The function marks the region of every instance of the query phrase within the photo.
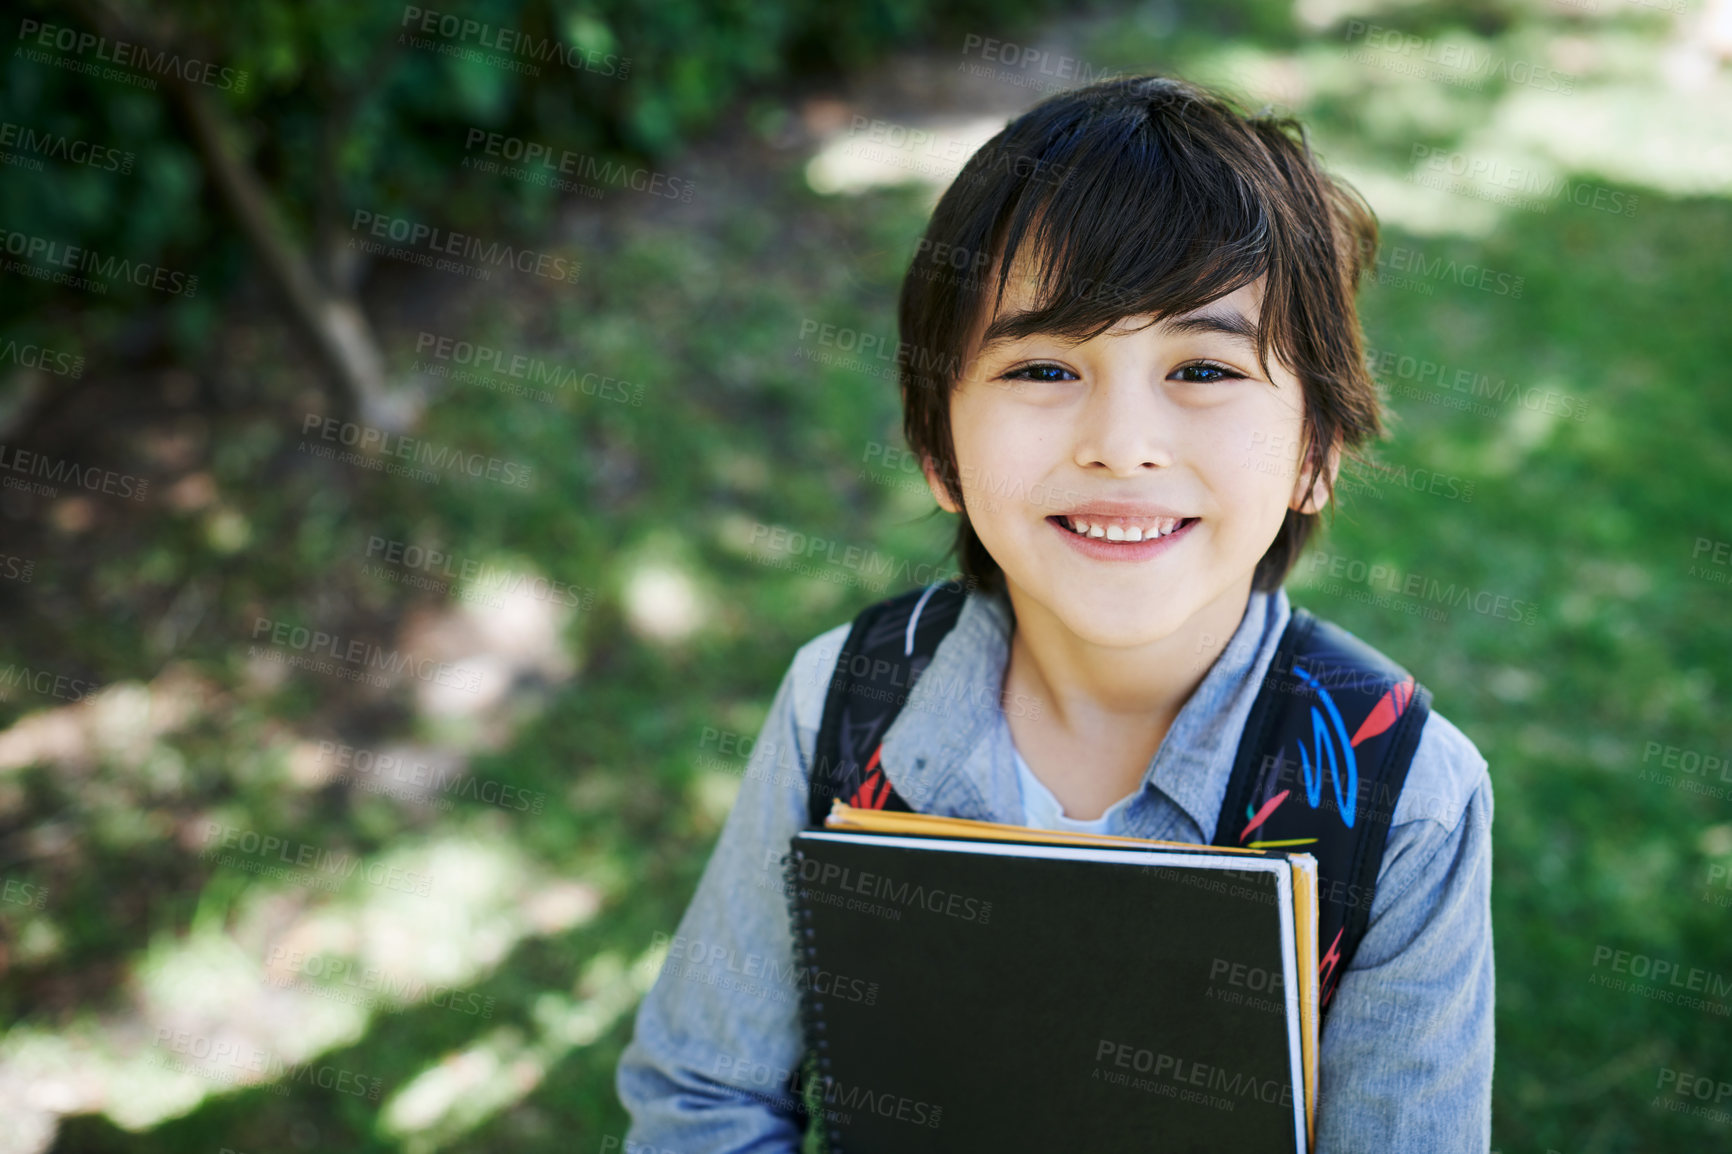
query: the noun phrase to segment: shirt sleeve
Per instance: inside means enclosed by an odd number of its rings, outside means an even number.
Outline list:
[[[1393,1151],[1485,1154],[1490,1147],[1495,991],[1490,910],[1492,791],[1484,760],[1459,731],[1435,714],[1428,722],[1431,751],[1422,740],[1397,816],[1404,809],[1412,819],[1392,825],[1366,933],[1329,1006],[1321,1040],[1317,1124],[1317,1154]],[[1420,773],[1422,760],[1430,762],[1430,772]]]
[[[803,646],[785,675],[747,763],[741,787],[692,900],[672,936],[661,973],[637,1010],[633,1038],[623,1053],[616,1074],[616,1090],[631,1119],[625,1151],[792,1153],[800,1148],[804,1127],[798,1085],[804,1046],[799,1017],[802,982],[794,956],[781,862],[793,834],[806,825],[807,781],[823,692],[848,627],[842,626]]]

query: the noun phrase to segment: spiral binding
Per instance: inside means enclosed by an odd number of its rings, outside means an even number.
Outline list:
[[[829,1102],[832,1079],[830,1072],[830,1053],[822,999],[811,980],[803,981],[800,1003],[800,1018],[805,1049],[803,1065],[816,1065],[821,1103]],[[812,924],[812,912],[803,901],[799,875],[806,855],[796,847],[781,858],[792,926],[796,959],[808,975],[816,971],[815,931]],[[828,1109],[821,1109],[819,1121],[820,1147],[826,1154],[842,1154],[841,1131],[832,1125]],[[802,1105],[806,1102],[803,1086]]]

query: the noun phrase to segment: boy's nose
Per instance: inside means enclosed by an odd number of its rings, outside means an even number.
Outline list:
[[[1092,392],[1080,413],[1075,433],[1075,461],[1084,468],[1104,468],[1116,475],[1133,475],[1145,469],[1169,467],[1174,461],[1171,439],[1174,431],[1171,409],[1161,395],[1158,386],[1147,382],[1105,381]]]

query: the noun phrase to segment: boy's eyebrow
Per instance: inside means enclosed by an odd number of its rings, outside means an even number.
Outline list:
[[[1239,339],[1254,345],[1258,334],[1257,325],[1236,309],[1228,308],[1206,311],[1206,307],[1184,315],[1159,321],[1158,326],[1173,335],[1215,333]],[[989,325],[984,334],[977,356],[986,356],[995,346],[1040,333],[1023,333],[1014,331],[1033,311],[1027,310],[1001,315]]]
[[[1159,326],[1176,335],[1194,333],[1216,333],[1239,338],[1254,345],[1258,334],[1257,325],[1236,309],[1227,308],[1215,311],[1197,311],[1178,318],[1172,318],[1161,322]]]

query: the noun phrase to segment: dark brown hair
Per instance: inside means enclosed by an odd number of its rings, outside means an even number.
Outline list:
[[[1303,384],[1306,481],[1334,491],[1323,466],[1329,446],[1340,444],[1344,458],[1384,432],[1380,399],[1366,367],[1354,299],[1359,275],[1375,253],[1378,225],[1363,199],[1324,171],[1292,118],[1245,115],[1220,94],[1174,79],[1150,76],[1113,80],[1051,97],[1014,120],[976,152],[939,201],[903,283],[899,304],[899,368],[906,442],[935,472],[963,512],[954,546],[964,573],[985,590],[1001,588],[1002,572],[972,529],[962,497],[950,423],[950,395],[967,357],[971,330],[989,304],[995,315],[1019,250],[1028,239],[1039,305],[1012,326],[1011,337],[1048,333],[1080,342],[1101,334],[1125,317],[1188,312],[1265,277],[1256,353],[1266,375],[1271,350]],[[1254,589],[1273,592],[1283,582],[1320,516],[1291,510],[1254,573]]]

